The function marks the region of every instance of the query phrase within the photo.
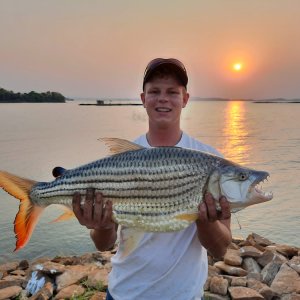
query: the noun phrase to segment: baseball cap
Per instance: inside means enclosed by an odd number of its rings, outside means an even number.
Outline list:
[[[157,58],[152,60],[151,60],[147,66],[144,73],[143,86],[143,90],[144,88],[146,83],[148,82],[152,75],[159,67],[164,66],[168,67],[176,73],[177,77],[186,89],[188,81],[188,79],[186,69],[182,62],[177,59],[171,58],[163,59],[165,58]]]

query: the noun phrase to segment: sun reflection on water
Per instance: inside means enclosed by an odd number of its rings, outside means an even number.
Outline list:
[[[223,134],[224,140],[222,150],[222,152],[226,158],[227,158],[241,164],[247,164],[249,160],[249,155],[251,148],[247,141],[248,136],[249,138],[249,131],[247,127],[245,111],[245,103],[242,101],[229,101],[225,109],[225,121],[223,129]]]

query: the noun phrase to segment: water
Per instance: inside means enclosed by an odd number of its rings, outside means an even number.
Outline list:
[[[247,237],[250,232],[256,232],[278,243],[284,243],[300,246],[300,211],[298,198],[300,193],[300,141],[299,128],[300,104],[257,104],[249,102],[204,102],[192,102],[183,110],[182,127],[187,133],[219,149],[227,158],[251,167],[268,171],[272,175],[265,189],[274,191],[274,199],[270,202],[250,207],[236,214],[243,229],[239,229],[235,216],[232,219],[233,236]],[[100,137],[119,137],[131,140],[147,130],[147,118],[143,106],[102,107],[98,106],[79,106],[77,102],[62,104],[0,104],[0,168],[22,176],[40,181],[52,180],[51,172],[53,167],[58,165],[71,168],[102,157],[108,154],[104,145],[96,139]],[[56,206],[50,207],[45,210],[27,246],[17,252],[13,252],[15,241],[13,229],[13,222],[18,209],[18,201],[0,190],[0,263],[8,260],[29,259],[46,256],[53,257],[59,255],[73,255],[96,250],[89,237],[89,231],[80,225],[76,219],[51,225],[50,222],[62,213]]]

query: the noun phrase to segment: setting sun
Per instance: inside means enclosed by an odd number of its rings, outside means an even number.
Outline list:
[[[242,70],[243,66],[241,63],[234,63],[232,67],[233,69],[233,70],[238,72]]]

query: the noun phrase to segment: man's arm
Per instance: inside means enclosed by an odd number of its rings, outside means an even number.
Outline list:
[[[220,200],[221,212],[217,212],[215,202],[211,194],[206,193],[204,200],[199,206],[199,219],[196,221],[198,233],[198,237],[201,243],[213,256],[217,258],[221,258],[226,252],[227,247],[231,242],[232,238],[230,226],[231,216],[229,203],[223,195]]]
[[[95,193],[94,189],[88,189],[86,195],[85,201],[83,205],[81,205],[81,196],[79,193],[75,193],[73,197],[73,209],[74,213],[78,220],[81,225],[86,226],[89,230],[91,228],[90,235],[95,245],[98,250],[103,251],[111,249],[114,245],[117,238],[117,224],[112,221],[112,201],[105,201],[101,193]]]

